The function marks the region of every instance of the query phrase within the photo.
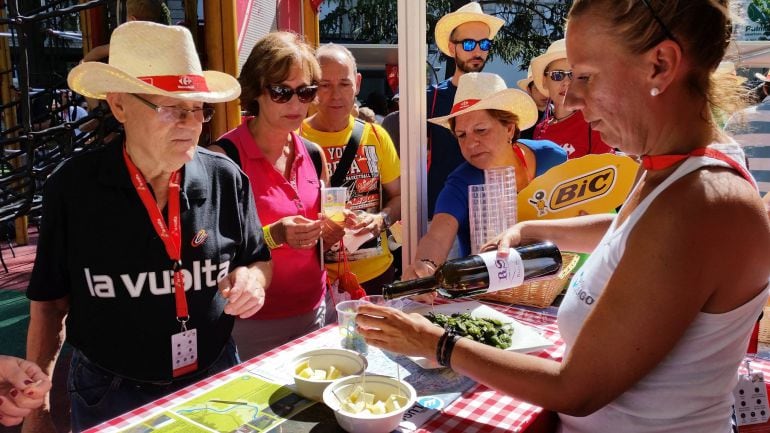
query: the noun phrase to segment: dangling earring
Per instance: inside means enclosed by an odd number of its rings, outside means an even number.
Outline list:
[[[650,95],[653,97],[657,96],[660,94],[660,90],[656,87],[653,87],[650,91]]]

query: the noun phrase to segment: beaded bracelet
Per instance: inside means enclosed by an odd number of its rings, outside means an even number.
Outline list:
[[[277,244],[272,236],[269,225],[266,225],[262,227],[263,235],[263,237],[269,249],[273,249],[277,248],[282,245],[281,244]]]

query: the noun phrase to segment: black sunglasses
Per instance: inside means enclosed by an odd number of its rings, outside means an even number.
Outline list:
[[[642,1],[649,11],[653,18],[658,24],[662,29],[665,35],[668,39],[672,40],[677,43],[681,48],[682,45],[669,29],[658,15],[655,10],[652,6],[649,0],[642,0]]]
[[[460,41],[452,41],[452,43],[457,44],[462,44],[463,50],[469,52],[474,50],[477,44],[482,51],[489,51],[492,46],[492,41],[487,38],[479,40],[469,39],[464,39]]]
[[[301,103],[308,103],[312,102],[316,95],[318,89],[318,85],[302,85],[294,89],[288,86],[277,84],[266,86],[272,101],[280,104],[287,103],[295,93]]]
[[[573,80],[573,72],[564,70],[552,70],[552,71],[545,72],[546,77],[547,75],[552,80],[556,82],[560,82],[567,78],[570,80]]]

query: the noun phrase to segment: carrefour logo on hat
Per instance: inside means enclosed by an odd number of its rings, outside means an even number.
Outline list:
[[[188,76],[181,76],[179,80],[180,88],[189,88],[193,85],[193,80]]]

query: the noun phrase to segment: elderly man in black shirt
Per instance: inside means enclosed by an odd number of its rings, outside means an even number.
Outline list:
[[[230,335],[235,316],[249,317],[261,308],[271,273],[270,253],[263,241],[249,181],[231,160],[196,147],[202,126],[214,112],[203,104],[234,100],[241,93],[237,81],[225,73],[202,71],[189,30],[146,22],[130,22],[113,31],[109,64],[86,62],[71,70],[68,80],[71,89],[90,98],[106,99],[117,120],[125,125],[125,142],[112,144],[69,160],[47,180],[37,257],[27,296],[32,300],[27,356],[50,374],[65,335],[74,348],[68,387],[71,398],[73,431],[81,431],[240,362]],[[45,408],[25,421],[25,431],[46,431],[51,422]]]

